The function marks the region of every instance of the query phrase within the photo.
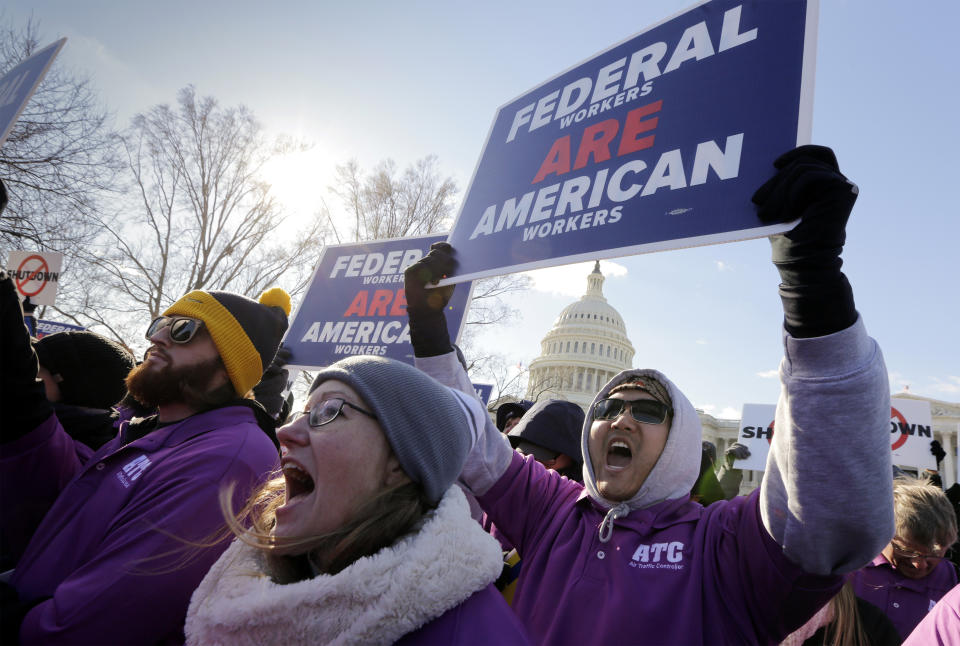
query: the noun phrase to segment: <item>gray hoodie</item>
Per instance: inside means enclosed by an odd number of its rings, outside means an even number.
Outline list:
[[[776,428],[760,494],[760,513],[765,528],[793,562],[814,575],[851,572],[868,562],[886,545],[893,533],[891,457],[888,438],[890,404],[886,369],[877,343],[867,335],[861,319],[848,329],[824,337],[796,339],[783,331],[785,353],[779,370],[782,386],[775,422]],[[614,386],[635,375],[653,375],[668,388],[673,403],[674,415],[668,439],[660,458],[635,496],[624,504],[603,499],[597,490],[587,443],[593,412],[587,414],[581,439],[584,456],[584,486],[594,501],[611,510],[600,529],[601,538],[618,518],[661,501],[688,497],[699,471],[702,433],[697,413],[682,392],[662,374],[653,370],[631,370],[619,374],[598,393],[600,399]],[[509,444],[489,418],[461,474],[460,482],[477,496],[486,493],[508,468],[513,454]],[[453,352],[447,355],[417,359],[417,366],[443,383],[471,394],[474,390]]]

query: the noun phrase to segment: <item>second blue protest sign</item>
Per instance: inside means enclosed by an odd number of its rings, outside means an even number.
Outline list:
[[[413,355],[407,320],[403,270],[424,256],[432,243],[445,240],[446,235],[425,236],[326,246],[321,254],[313,279],[290,325],[283,344],[293,352],[289,364],[305,368],[320,368],[351,355],[359,354],[384,356],[413,364]],[[452,341],[456,342],[465,319],[471,284],[467,283],[456,287],[445,311],[448,329]]]
[[[53,61],[66,42],[66,38],[62,38],[35,53],[4,74],[0,81],[0,146],[5,141],[18,117],[44,77]]]
[[[573,67],[499,109],[450,237],[460,262],[458,281],[583,260],[759,237],[791,228],[784,225],[764,226],[756,216],[749,197],[773,172],[772,161],[780,154],[810,139],[817,0],[745,3],[728,0],[712,0],[697,5]]]

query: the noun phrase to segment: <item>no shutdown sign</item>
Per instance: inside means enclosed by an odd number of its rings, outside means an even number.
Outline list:
[[[11,251],[9,254],[6,269],[13,279],[21,298],[30,297],[32,303],[36,305],[54,305],[56,292],[62,265],[63,254],[55,252],[43,252]]]

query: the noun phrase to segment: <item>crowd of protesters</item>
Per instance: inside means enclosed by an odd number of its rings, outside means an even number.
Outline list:
[[[353,356],[319,371],[304,406],[287,420],[285,334],[291,299],[278,287],[254,299],[226,292],[191,290],[145,327],[149,348],[141,364],[121,346],[92,332],[64,332],[32,340],[13,280],[0,271],[0,515],[0,641],[5,644],[327,644],[960,644],[960,590],[949,550],[958,538],[955,510],[943,489],[925,479],[893,478],[889,441],[889,388],[881,351],[856,310],[840,257],[857,192],[828,148],[804,145],[775,160],[776,174],[753,195],[764,223],[800,221],[790,232],[770,238],[783,308],[782,388],[763,483],[743,497],[733,459],[747,457],[747,447],[734,445],[717,461],[716,448],[703,441],[698,414],[675,381],[653,368],[625,370],[602,387],[587,410],[562,400],[512,403],[491,417],[479,401],[449,338],[443,312],[451,288],[431,286],[456,270],[456,251],[443,242],[405,271],[405,294],[416,367],[381,357]],[[835,451],[835,433],[859,450]]]

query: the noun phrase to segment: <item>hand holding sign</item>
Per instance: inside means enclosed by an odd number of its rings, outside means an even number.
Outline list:
[[[428,289],[427,285],[434,284],[453,273],[457,265],[451,245],[445,242],[432,243],[428,254],[406,269],[404,273],[404,286],[406,295],[411,339],[415,356],[422,357],[436,356],[448,353],[452,349],[445,319],[444,311],[453,291],[453,285]]]
[[[750,450],[746,445],[736,442],[725,450],[724,457],[728,467],[732,467],[735,460],[744,460],[751,456]]]
[[[752,200],[758,207],[758,218],[767,223],[790,221],[800,216],[801,222],[789,232],[771,237],[772,257],[781,277],[780,295],[783,304],[786,330],[797,339],[823,336],[845,329],[854,323],[857,317],[850,285],[840,269],[842,264],[840,256],[845,240],[845,226],[857,196],[857,187],[841,173],[834,152],[827,147],[808,145],[799,147],[779,157],[774,163],[779,172],[754,193]]]

